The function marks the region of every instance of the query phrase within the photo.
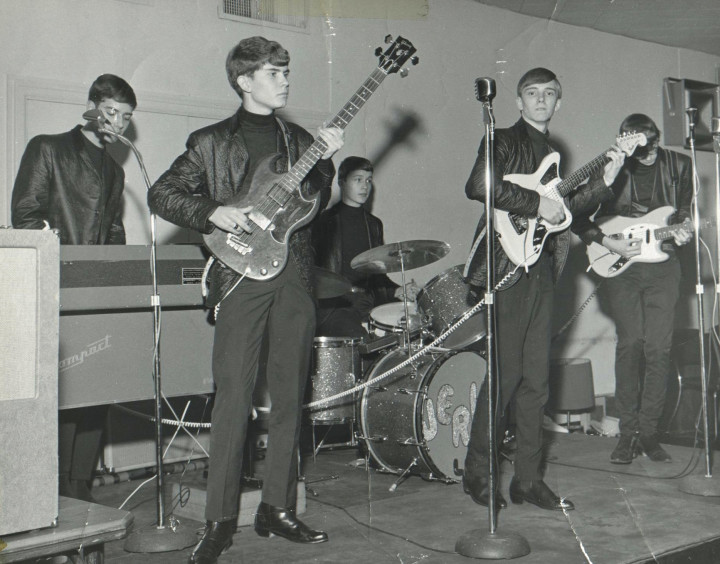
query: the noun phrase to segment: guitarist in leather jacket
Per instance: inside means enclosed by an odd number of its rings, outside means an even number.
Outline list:
[[[509,495],[513,503],[529,502],[547,510],[569,510],[574,508],[573,503],[555,494],[543,480],[542,467],[544,409],[548,399],[549,361],[554,284],[562,271],[569,249],[569,232],[565,230],[550,236],[538,260],[526,270],[511,263],[496,236],[495,284],[506,278],[496,296],[496,317],[499,372],[499,397],[497,408],[501,421],[506,417],[508,405],[514,396],[515,405],[517,450]],[[540,217],[553,225],[564,221],[564,209],[560,202],[505,180],[507,174],[533,174],[545,156],[554,150],[548,140],[548,125],[561,100],[561,86],[554,72],[544,68],[535,68],[524,74],[518,82],[516,104],[522,116],[511,128],[496,130],[494,149],[494,195],[496,208],[526,217]],[[490,498],[488,479],[488,429],[487,394],[484,385],[477,398],[464,470],[463,487],[476,503],[487,506]],[[597,206],[609,192],[608,186],[614,179],[612,166],[619,158],[614,149],[607,153],[611,160],[600,175],[579,188],[566,203],[572,213]],[[484,138],[465,190],[468,198],[483,202],[485,197],[485,140]],[[477,289],[487,287],[485,242],[474,247],[467,261],[468,280]],[[486,218],[482,215],[474,239],[479,242],[483,236]],[[498,490],[495,499],[497,509],[506,507],[506,502]],[[500,433],[505,427],[500,420],[497,428]]]
[[[215,329],[212,368],[216,391],[212,419],[205,530],[189,561],[193,563],[212,564],[232,544],[239,508],[243,450],[263,339],[268,339],[267,382],[272,404],[262,497],[255,519],[255,532],[264,537],[274,534],[298,543],[318,543],[328,541],[327,533],[311,529],[296,517],[298,449],[304,387],[307,379],[315,327],[315,310],[311,282],[312,255],[309,225],[290,234],[289,259],[283,270],[271,280],[247,279],[216,261],[209,272],[207,306],[215,308]],[[289,88],[289,53],[278,43],[258,36],[241,40],[229,53],[225,64],[230,84],[242,99],[242,105],[234,116],[190,134],[186,149],[152,187],[147,197],[151,210],[175,224],[205,233],[218,229],[233,233],[249,232],[251,207],[226,206],[227,200],[249,192],[253,173],[266,156],[281,153],[276,172],[285,172],[289,159],[292,164],[313,144],[313,137],[300,126],[277,119],[274,111],[286,105]],[[301,184],[301,189],[308,198],[320,194],[323,206],[328,202],[335,169],[330,157],[343,145],[342,131],[337,128],[320,128],[318,133],[327,148]]]
[[[674,247],[686,244],[691,240],[691,233],[684,229],[674,232],[674,242],[663,243],[663,250],[669,254],[668,261],[657,263],[634,262],[623,272],[605,280],[600,292],[616,325],[617,340],[615,362],[615,399],[620,418],[620,439],[609,460],[616,464],[629,464],[641,449],[652,461],[669,462],[671,457],[658,442],[658,426],[666,398],[666,380],[669,373],[675,309],[679,295],[680,265]],[[652,119],[645,114],[630,114],[620,125],[621,133],[636,131],[646,133],[647,145],[637,148],[631,157],[626,160],[612,187],[612,196],[602,204],[594,219],[609,216],[641,217],[663,206],[672,206],[676,212],[670,223],[681,223],[689,218],[692,198],[691,163],[687,156],[658,147],[660,131]],[[594,242],[625,258],[632,258],[640,253],[640,241],[636,239],[616,239],[609,237],[586,215],[575,219],[572,229],[588,245]]]

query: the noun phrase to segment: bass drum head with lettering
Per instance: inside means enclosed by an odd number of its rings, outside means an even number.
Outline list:
[[[426,445],[426,457],[436,472],[454,480],[460,479],[464,465],[477,396],[484,381],[487,370],[487,363],[479,354],[469,351],[447,354],[438,359],[427,373],[424,384],[427,390],[422,412],[422,435]]]

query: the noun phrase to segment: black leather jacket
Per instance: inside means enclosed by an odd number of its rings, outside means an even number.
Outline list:
[[[30,140],[22,158],[13,189],[11,209],[13,227],[23,229],[42,229],[46,220],[51,227],[58,230],[61,244],[85,245],[100,244],[124,244],[126,240],[122,217],[122,197],[124,186],[124,171],[105,151],[103,157],[103,172],[101,176],[86,150],[80,124],[69,132],[53,135],[40,135]]]
[[[341,233],[339,210],[342,206],[336,205],[321,214],[313,226],[313,245],[316,255],[316,265],[342,275],[343,244]],[[394,292],[399,286],[382,273],[368,276],[365,289],[373,295],[375,305],[381,305],[394,300]],[[380,219],[363,209],[367,231],[367,235],[371,248],[384,245],[383,225]]]
[[[523,188],[502,179],[509,174],[533,174],[539,165],[535,163],[532,144],[528,132],[526,123],[521,117],[512,127],[495,130],[494,159],[494,199],[496,208],[529,217],[537,216],[540,195],[533,190]],[[566,198],[566,205],[573,215],[595,207],[611,193],[600,175],[592,178]],[[478,156],[464,190],[468,198],[485,202],[485,138],[479,148]],[[557,281],[564,267],[569,250],[570,233],[566,230],[550,236],[546,242],[546,248],[552,251],[553,280]],[[475,246],[468,259],[468,279],[472,284],[485,288],[487,284],[485,242]],[[496,236],[495,245],[495,282],[497,283],[515,268]],[[506,289],[514,284],[522,276],[523,269],[518,269],[500,289]],[[480,219],[473,239],[474,243],[485,227],[484,211]]]
[[[242,185],[248,170],[248,152],[242,135],[239,129],[239,110],[234,115],[220,122],[193,132],[186,142],[186,151],[176,159],[168,170],[157,180],[148,193],[148,202],[150,209],[161,217],[179,226],[194,229],[202,233],[210,233],[215,227],[208,219],[218,206],[250,188]],[[289,238],[289,254],[311,295],[313,291],[311,271],[313,260],[309,224],[297,230]],[[320,193],[320,209],[327,205],[330,197],[332,181],[335,171],[332,160],[320,160],[311,170],[300,187],[306,197]],[[206,300],[207,307],[214,307],[235,284],[239,275],[216,260],[208,276],[209,291]],[[283,122],[289,132],[290,159],[293,164],[313,142],[313,137],[301,127],[293,123]],[[286,146],[279,131],[278,147]],[[283,166],[284,159],[279,159],[278,166]]]
[[[680,223],[691,217],[690,209],[692,201],[691,161],[688,156],[658,147],[657,162],[660,168],[660,172],[652,205],[648,212],[663,206],[672,206],[677,211],[669,223]],[[607,216],[638,216],[632,209],[632,194],[633,180],[630,171],[632,163],[626,160],[626,164],[620,172],[611,187],[611,192],[595,215],[595,219]],[[575,218],[572,229],[588,246],[592,241],[601,244],[604,235],[596,223],[590,220],[589,216],[595,209]],[[663,249],[669,249],[673,245],[669,245]]]

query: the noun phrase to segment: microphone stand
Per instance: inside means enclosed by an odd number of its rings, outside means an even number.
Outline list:
[[[197,537],[193,531],[181,526],[176,519],[171,519],[168,527],[165,523],[164,487],[162,412],[160,345],[161,325],[161,307],[157,281],[157,267],[156,214],[150,213],[151,237],[151,266],[152,288],[151,304],[153,308],[153,363],[156,469],[157,473],[156,490],[157,525],[151,530],[135,529],[129,534],[124,546],[125,551],[142,553],[175,551],[188,547],[196,543]],[[141,154],[129,139],[104,126],[104,116],[95,117],[98,124],[98,132],[110,135],[120,141],[131,149],[137,160],[147,191],[151,185]],[[98,112],[95,110],[87,113]]]
[[[693,495],[714,496],[720,496],[720,487],[713,478],[712,471],[712,451],[710,445],[708,414],[708,381],[705,362],[703,293],[704,289],[701,278],[700,263],[698,193],[699,195],[695,146],[695,129],[697,112],[697,108],[687,108],[689,127],[689,144],[691,155],[694,195],[693,200],[693,213],[696,277],[700,367],[702,413],[702,420],[704,439],[705,475],[689,475],[680,483],[680,490]],[[716,155],[716,245],[720,246],[720,227],[717,222],[720,217],[720,154],[720,141],[718,127],[718,118],[713,117],[713,143]],[[720,286],[715,291],[720,293]]]
[[[476,95],[478,100],[482,102],[485,133],[484,157],[485,161],[484,179],[485,187],[485,237],[487,290],[484,297],[486,309],[486,320],[487,332],[486,337],[487,371],[486,382],[488,413],[488,483],[489,493],[488,504],[489,526],[487,531],[478,529],[467,532],[457,540],[455,548],[458,553],[468,557],[480,559],[511,559],[521,557],[530,553],[530,546],[526,539],[517,533],[509,532],[497,533],[497,510],[496,506],[497,488],[496,429],[495,398],[499,380],[496,368],[495,317],[494,214],[494,142],[495,123],[492,106],[492,100],[495,96],[495,81],[491,78],[477,78],[476,83]]]

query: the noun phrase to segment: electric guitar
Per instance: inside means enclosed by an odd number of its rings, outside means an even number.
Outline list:
[[[609,278],[619,275],[635,262],[654,263],[664,262],[670,256],[660,248],[663,241],[672,239],[675,233],[683,229],[689,232],[694,231],[694,225],[689,219],[681,224],[667,225],[668,219],[676,212],[672,206],[664,206],[638,218],[619,216],[610,217],[601,219],[596,222],[602,229],[606,236],[617,240],[635,238],[640,240],[640,254],[627,258],[613,252],[600,244],[593,242],[587,247],[587,254],[592,270],[602,277]],[[704,220],[700,227],[705,227],[713,224],[713,220]]]
[[[248,194],[232,198],[224,204],[239,207],[253,206],[247,218],[252,231],[235,234],[217,228],[211,233],[203,236],[205,246],[224,264],[239,273],[256,280],[268,280],[278,275],[286,265],[288,256],[288,242],[292,233],[312,220],[319,207],[319,194],[306,199],[300,191],[301,182],[326,151],[327,146],[319,136],[289,170],[281,174],[275,172],[275,165],[281,154],[270,155],[260,162],[253,176]],[[388,74],[397,73],[410,58],[413,64],[417,64],[417,57],[412,57],[417,49],[407,40],[399,36],[383,53],[380,47],[376,51],[379,61],[378,66],[331,121],[328,126],[344,129],[378,88]],[[401,76],[405,75],[407,71],[403,69]]]
[[[546,239],[550,234],[568,229],[572,221],[572,215],[563,202],[563,198],[576,188],[593,173],[601,169],[610,160],[606,151],[573,173],[563,180],[558,177],[559,153],[555,152],[551,153],[544,158],[534,174],[511,174],[504,176],[503,180],[537,192],[542,196],[553,199],[563,204],[565,217],[560,224],[550,224],[541,218],[531,217],[496,209],[494,215],[496,232],[503,249],[509,258],[515,265],[530,266],[538,260]],[[616,138],[616,144],[626,155],[631,155],[637,146],[647,144],[647,139],[643,133],[627,133]]]

